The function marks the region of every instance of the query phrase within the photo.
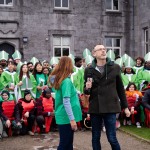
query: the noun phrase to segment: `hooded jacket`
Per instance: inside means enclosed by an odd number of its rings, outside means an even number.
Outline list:
[[[92,78],[92,86],[90,90],[89,104],[89,113],[92,114],[114,113],[116,113],[122,111],[120,110],[128,107],[126,98],[124,88],[121,77],[121,70],[119,66],[113,62],[108,58],[105,60],[107,61],[104,67],[104,73],[101,74],[96,68],[96,63],[97,63],[96,59],[94,59],[91,66],[86,68],[85,71],[84,78],[85,82],[84,87],[87,87],[86,86],[87,79],[90,75]],[[89,90],[88,90],[85,88],[84,89],[84,93],[87,94],[88,94]]]

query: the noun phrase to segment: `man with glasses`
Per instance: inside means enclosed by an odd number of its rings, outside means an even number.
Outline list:
[[[119,65],[115,64],[110,59],[106,57],[106,48],[102,45],[96,45],[93,50],[92,53],[95,58],[93,61],[91,66],[86,68],[85,71],[84,80],[85,78],[84,92],[85,94],[90,95],[89,100],[90,101],[89,106],[89,112],[91,120],[92,126],[92,144],[93,150],[101,150],[101,146],[100,142],[101,130],[100,130],[103,120],[105,125],[107,138],[112,148],[112,150],[120,150],[120,146],[116,137],[116,113],[120,113],[122,109],[124,109],[127,117],[131,116],[129,111],[127,103],[123,84],[121,78]]]

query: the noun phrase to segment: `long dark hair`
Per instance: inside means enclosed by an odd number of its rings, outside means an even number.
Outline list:
[[[134,71],[131,67],[131,73],[134,74],[136,73]],[[126,69],[125,67],[124,74],[128,73],[127,72]]]
[[[33,75],[35,78],[36,79],[37,70],[36,69],[36,68],[39,63],[42,67],[42,63],[41,65],[41,62],[36,62],[36,63],[33,70]],[[42,69],[41,73],[42,71],[43,73],[43,66]]]
[[[126,91],[129,91],[130,86],[133,85],[134,86],[134,90],[137,90],[137,88],[134,82],[129,82],[128,87],[127,85]]]
[[[19,77],[19,81],[21,81],[23,76],[23,71],[22,70],[23,66],[25,66],[26,65],[27,67],[27,64],[23,64],[20,69]],[[29,69],[27,72],[27,76],[30,80],[29,71]],[[27,68],[28,70],[28,67]]]

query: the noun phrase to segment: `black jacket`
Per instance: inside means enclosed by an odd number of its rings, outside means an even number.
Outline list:
[[[121,71],[119,65],[115,64],[111,60],[107,58],[107,62],[105,66],[104,67],[104,72],[102,75],[99,71],[95,69],[96,67],[96,59],[94,59],[91,66],[86,68],[85,71],[84,78],[85,82],[84,87],[87,85],[85,85],[88,77],[91,76],[92,76],[93,81],[91,90],[90,91],[90,95],[89,102],[90,100],[89,107],[89,113],[97,114],[106,113],[117,113],[121,111],[121,107],[123,109],[128,107],[126,98],[124,88],[121,77]],[[88,91],[84,88],[84,92],[86,95]],[[120,102],[119,100],[120,98]]]

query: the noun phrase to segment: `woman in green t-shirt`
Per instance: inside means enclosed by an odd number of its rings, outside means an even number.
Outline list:
[[[74,131],[78,130],[77,129],[77,125],[76,122],[80,122],[78,121],[82,120],[82,116],[81,109],[77,93],[75,88],[72,82],[71,81],[70,76],[73,71],[73,66],[72,61],[69,57],[65,56],[62,56],[58,64],[51,74],[50,77],[50,82],[52,86],[55,90],[55,113],[56,123],[58,124],[60,139],[58,150],[73,150],[73,141]]]

